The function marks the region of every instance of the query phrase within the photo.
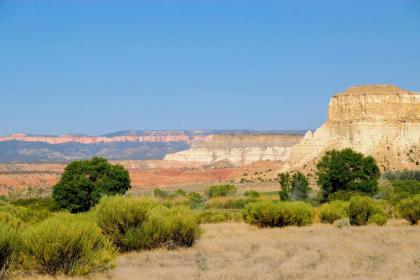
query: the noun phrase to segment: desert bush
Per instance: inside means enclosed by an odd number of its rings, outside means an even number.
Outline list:
[[[103,199],[97,206],[98,223],[103,231],[121,251],[126,251],[146,249],[150,249],[162,246],[176,247],[179,246],[191,246],[199,235],[199,225],[198,221],[189,208],[183,207],[178,207],[168,208],[162,205],[157,205],[155,201],[149,199],[124,197],[117,196]]]
[[[40,222],[44,220],[49,216],[49,212],[45,210],[39,210],[41,211],[25,208],[27,207],[15,206],[9,204],[8,205],[4,205],[0,207],[0,216],[2,216],[2,219],[7,220],[7,216],[8,216],[6,213],[10,214],[14,219],[16,221],[20,221],[19,226],[34,224]]]
[[[102,234],[100,229],[93,223],[75,215],[65,214],[59,214],[31,227],[24,233],[24,262],[26,267],[39,273],[54,275],[60,274],[71,275],[85,275],[92,272],[106,269],[112,266],[116,251],[111,242]]]
[[[16,217],[8,212],[4,211],[0,211],[0,222],[1,224],[5,224],[15,229],[21,228],[24,224],[24,222],[20,219]]]
[[[21,249],[21,240],[19,232],[15,228],[8,226],[10,225],[5,224],[0,221],[0,280],[8,279],[12,277],[14,272],[17,267],[17,263]]]
[[[260,197],[260,193],[254,190],[249,190],[245,192],[244,195],[246,198],[255,200],[259,198]]]
[[[129,228],[123,237],[123,243],[126,251],[132,250],[151,249],[161,246],[169,240],[170,233],[169,222],[168,224],[169,209],[163,206],[159,205],[149,211],[147,217],[142,224],[134,227]]]
[[[99,226],[107,237],[122,251],[127,250],[131,248],[126,242],[125,234],[131,230],[141,227],[141,226],[146,219],[149,211],[157,205],[157,203],[151,199],[120,196],[109,197],[103,198],[96,208],[98,221]]]
[[[342,218],[340,219],[335,222],[335,226],[340,229],[348,227],[351,225],[350,222],[349,218]]]
[[[313,206],[303,202],[286,202],[276,203],[265,201],[261,202],[251,203],[246,206],[243,213],[244,218],[248,223],[257,225],[263,227],[274,227],[293,226],[291,225],[300,226],[308,225],[313,222],[314,214]]]
[[[331,224],[338,220],[342,218],[348,217],[348,203],[347,203],[343,201],[336,200],[329,203],[326,203],[319,207],[319,217],[321,222],[323,223],[327,223]]]
[[[169,240],[171,247],[191,247],[201,234],[201,231],[199,226],[199,222],[195,215],[191,211],[191,210],[185,207],[178,207],[170,209],[169,214],[167,217],[167,222],[169,226],[170,238]]]
[[[212,198],[208,200],[205,208],[208,209],[243,209],[247,203],[254,201],[255,200],[241,198],[223,197],[215,197],[217,198]]]
[[[200,234],[199,224],[197,218],[192,214],[191,210],[185,207],[177,207],[169,209],[163,206],[158,206],[150,210],[147,220],[139,227],[130,229],[125,236],[125,243],[128,250],[132,250],[151,249],[164,246],[171,248],[182,247],[188,247],[192,246]]]
[[[22,199],[16,200],[11,202],[12,205],[16,206],[20,206],[28,208],[32,210],[51,212],[58,211],[60,210],[60,208],[56,202],[55,200],[50,197],[46,197],[44,198],[38,198]]]
[[[420,220],[420,195],[416,195],[416,196],[409,198],[403,199],[400,203],[398,207],[401,217],[405,219],[409,222],[414,225],[415,224]]]
[[[355,196],[350,199],[350,202],[348,208],[349,217],[351,225],[358,225],[356,226],[366,225],[368,222],[370,217],[376,214],[381,214],[385,216],[384,210],[382,208],[379,204],[375,203],[373,199],[369,197]]]
[[[164,191],[158,188],[155,188],[153,191],[153,195],[157,198],[166,198],[170,195],[168,191]]]
[[[341,201],[348,201],[354,196],[369,196],[366,194],[361,192],[353,191],[345,191],[341,190],[333,193],[330,193],[328,197],[328,201],[340,200]]]
[[[371,224],[375,224],[381,226],[385,225],[387,222],[388,218],[385,214],[381,213],[376,213],[369,217],[368,223]]]
[[[420,170],[403,170],[401,171],[390,171],[384,172],[383,176],[385,179],[392,180],[413,180],[420,181]]]
[[[234,185],[229,184],[225,184],[223,185],[215,185],[210,187],[206,192],[208,197],[216,197],[232,195],[236,193],[237,189]]]
[[[187,195],[187,197],[189,206],[194,209],[203,207],[206,201],[206,197],[200,194],[195,192],[192,192]]]
[[[203,224],[206,223],[219,223],[233,221],[238,222],[242,220],[242,213],[238,211],[200,211],[197,215],[199,222]]]

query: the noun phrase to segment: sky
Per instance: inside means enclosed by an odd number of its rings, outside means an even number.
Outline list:
[[[20,132],[31,134],[54,134],[79,133],[97,135],[120,130],[165,129],[220,129],[295,130],[314,129],[326,120],[328,101],[333,95],[353,85],[385,83],[396,85],[409,90],[420,91],[420,0],[414,0],[316,0],[271,1],[223,0],[151,0],[147,1],[71,0],[0,0],[0,136]]]

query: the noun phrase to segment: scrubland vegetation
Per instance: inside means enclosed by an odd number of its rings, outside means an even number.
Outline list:
[[[279,175],[279,193],[261,193],[251,190],[242,193],[232,184],[215,185],[200,193],[181,190],[171,191],[155,189],[152,197],[133,197],[121,194],[128,188],[124,187],[119,191],[102,182],[113,182],[112,173],[125,182],[124,171],[112,172],[105,171],[109,178],[98,180],[93,178],[106,178],[97,172],[108,168],[83,169],[83,176],[91,182],[77,185],[81,192],[85,187],[89,192],[78,199],[74,192],[70,198],[76,198],[76,203],[88,197],[88,204],[63,202],[64,196],[54,196],[55,200],[51,198],[37,198],[13,200],[4,197],[0,202],[0,279],[6,279],[18,274],[26,276],[34,274],[63,275],[78,276],[107,270],[116,266],[116,256],[130,252],[140,252],[193,246],[202,235],[202,224],[230,222],[244,222],[259,228],[271,228],[300,227],[316,224],[333,224],[340,229],[370,225],[385,226],[389,219],[405,219],[408,224],[416,225],[420,217],[420,181],[414,175],[389,177],[380,183],[378,173],[371,160],[351,151],[346,150],[342,153],[327,154],[319,165],[321,192],[316,193],[308,188],[308,180],[303,173],[284,173]],[[339,164],[357,165],[360,160],[363,167],[357,170],[355,175]],[[100,198],[92,198],[97,187],[104,193]],[[63,191],[63,180],[56,187]],[[107,162],[96,160],[102,166],[107,166]],[[345,176],[341,173],[335,172],[336,168],[343,171]],[[366,185],[359,184],[362,176]],[[339,179],[343,185],[335,185]],[[112,190],[108,194],[105,189]]]

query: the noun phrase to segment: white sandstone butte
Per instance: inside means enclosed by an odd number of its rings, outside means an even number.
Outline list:
[[[165,158],[165,160],[203,163],[207,164],[226,160],[236,165],[244,165],[263,160],[280,161],[286,161],[289,159],[292,146],[296,144],[302,139],[302,135],[272,134],[254,134],[232,135],[227,134],[225,135],[212,135],[205,141],[198,141],[192,144],[190,149],[172,154],[168,154]]]
[[[319,158],[328,150],[336,149],[351,148],[364,154],[374,156],[380,166],[384,170],[409,168],[407,169],[420,169],[419,163],[420,159],[420,95],[391,85],[369,85],[352,87],[332,98],[329,105],[328,120],[318,129],[314,133],[308,132],[299,144],[295,145],[292,149],[290,157],[290,165],[294,168],[312,170]]]

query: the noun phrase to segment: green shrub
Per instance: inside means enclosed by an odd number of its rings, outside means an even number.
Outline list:
[[[198,193],[194,192],[192,192],[187,195],[188,201],[189,206],[194,209],[203,207],[205,202],[206,202],[206,198]]]
[[[338,220],[342,218],[348,217],[348,203],[347,203],[343,201],[335,200],[337,201],[331,201],[333,202],[323,204],[319,209],[319,217],[321,222],[323,223],[327,223],[332,224],[337,220]]]
[[[236,198],[220,197],[216,197],[218,198],[213,198],[208,200],[206,207],[208,209],[243,209],[247,203],[249,203],[253,201],[253,200],[246,199],[242,198]]]
[[[385,225],[387,222],[388,218],[385,214],[381,213],[377,213],[375,214],[374,214],[370,217],[369,218],[368,223],[371,224],[375,224],[381,226]]]
[[[313,206],[303,202],[286,202],[276,203],[265,201],[261,202],[251,203],[246,206],[243,212],[244,219],[249,223],[257,225],[261,227],[274,227],[293,226],[291,225],[300,226],[308,225],[313,222],[314,214]]]
[[[116,254],[116,252],[110,241],[102,234],[100,229],[93,223],[75,215],[65,214],[60,214],[33,226],[26,231],[24,235],[24,245],[25,265],[30,269],[37,271],[37,273],[55,275],[59,274],[72,275],[85,275],[95,271],[100,271],[111,267]]]
[[[157,188],[153,190],[153,193],[156,198],[166,198],[170,195],[169,192],[161,190],[162,189]]]
[[[260,193],[256,191],[252,190],[249,190],[245,192],[244,195],[246,197],[249,199],[251,199],[255,200],[259,198],[260,197]]]
[[[401,217],[405,219],[414,225],[415,224],[420,220],[420,195],[416,195],[416,196],[402,200],[398,206]]]
[[[234,185],[229,184],[225,184],[223,185],[216,185],[212,186],[208,189],[206,193],[207,193],[208,197],[216,197],[232,195],[236,193],[237,189]]]
[[[28,224],[28,225],[38,223],[44,220],[49,216],[49,212],[45,210],[39,210],[41,211],[31,209],[24,207],[18,206],[14,206],[9,204],[7,205],[0,206],[0,216],[2,216],[5,220],[7,215],[6,213],[10,214],[15,220],[16,221],[20,221],[18,226],[22,226]]]
[[[350,199],[349,208],[348,208],[350,223],[357,226],[364,225],[368,223],[370,217],[376,214],[381,214],[385,215],[384,211],[380,205],[374,202],[372,198],[368,197],[359,196],[355,196]]]
[[[125,235],[129,231],[140,227],[146,219],[150,210],[157,205],[156,202],[150,199],[140,198],[136,198],[121,196],[115,196],[103,198],[96,208],[99,226],[107,237],[122,251],[129,250],[131,245],[125,243],[127,242]]]
[[[50,197],[46,197],[48,198],[39,198],[21,199],[11,202],[14,206],[20,206],[28,208],[32,210],[51,212],[55,211],[59,211],[60,209],[59,205],[57,204],[55,200]]]
[[[123,238],[124,242],[125,250],[131,250],[152,249],[160,246],[169,240],[170,233],[169,222],[168,224],[169,209],[163,206],[157,206],[149,211],[147,219],[139,226],[133,227],[128,229]]]
[[[0,221],[0,279],[8,279],[12,277],[14,271],[17,267],[17,263],[21,249],[21,240],[20,236],[18,232],[15,228],[10,227],[9,225],[5,224]]]
[[[24,224],[24,222],[20,219],[16,217],[8,212],[4,211],[0,211],[0,223],[5,224],[11,227],[16,229],[21,228]]]
[[[420,170],[404,170],[402,171],[388,171],[383,174],[383,176],[385,179],[392,180],[413,180],[420,181]]]
[[[340,200],[341,201],[348,201],[354,196],[367,196],[367,194],[355,191],[345,191],[342,190],[329,194],[328,199],[328,201]]]
[[[241,212],[231,211],[200,211],[198,214],[198,218],[200,223],[204,224],[205,223],[220,223],[224,222],[233,221],[238,222],[242,220],[242,214]]]
[[[167,222],[169,226],[170,238],[169,240],[171,247],[191,247],[198,238],[200,236],[201,232],[198,219],[194,216],[190,209],[183,207],[171,208],[167,217]]]
[[[103,199],[97,206],[98,223],[104,232],[118,247],[122,251],[149,249],[164,246],[173,247],[184,246],[186,247],[191,246],[198,237],[200,232],[198,220],[188,207],[174,207],[169,209],[162,205],[158,205],[153,201],[149,199],[122,197],[117,196]]]

